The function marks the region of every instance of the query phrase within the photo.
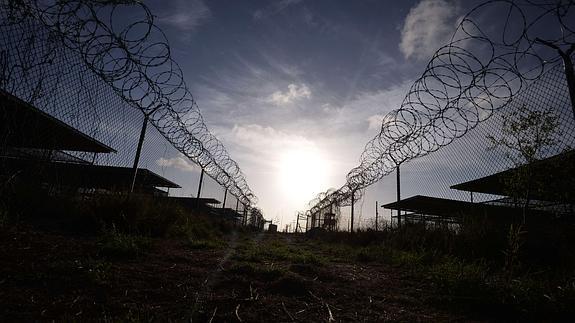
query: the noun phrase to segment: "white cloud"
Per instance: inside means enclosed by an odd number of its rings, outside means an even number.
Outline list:
[[[278,130],[272,127],[255,124],[250,124],[246,125],[235,125],[231,133],[234,144],[247,147],[259,153],[273,158],[273,155],[277,155],[277,152],[292,149],[304,149],[313,147],[316,145],[306,138],[296,134],[292,134]]]
[[[406,59],[412,58],[420,60],[425,60],[430,58],[437,49],[447,43],[454,32],[458,18],[459,7],[454,3],[446,0],[423,0],[411,9],[405,19],[401,34],[400,49]]]
[[[295,101],[305,98],[309,99],[311,96],[311,92],[307,85],[305,84],[298,85],[294,84],[289,84],[287,92],[278,91],[274,92],[269,98],[268,101],[277,105],[284,105],[292,103]]]
[[[380,131],[383,123],[387,123],[391,120],[389,116],[387,115],[380,114],[376,114],[367,118],[368,123],[369,125],[368,129],[371,130],[375,130]]]
[[[384,115],[377,114],[369,117],[367,119],[369,125],[368,129],[371,130],[376,130],[381,128],[383,117],[384,119]]]
[[[172,158],[161,158],[156,161],[156,164],[162,167],[171,167],[184,171],[190,172],[194,172],[197,170],[195,166],[189,161],[186,159],[182,157],[176,157]]]
[[[202,0],[178,0],[175,5],[170,11],[163,14],[158,18],[159,22],[176,28],[184,32],[190,33],[196,30],[196,28],[207,21],[211,16],[211,11]]]

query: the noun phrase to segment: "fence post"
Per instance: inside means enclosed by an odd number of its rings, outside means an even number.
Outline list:
[[[397,164],[396,173],[396,179],[397,201],[398,203],[401,199],[400,180],[400,164]],[[401,211],[398,209],[397,211],[398,227],[402,226],[401,225]]]
[[[246,208],[245,203],[242,203],[243,208],[244,224],[245,225],[249,224],[247,222],[247,212]]]
[[[375,230],[377,233],[378,229],[378,201],[376,201],[375,204]]]
[[[222,205],[222,209],[226,207],[225,206],[227,196],[228,188],[226,187],[224,195],[224,197]]]
[[[350,228],[350,232],[353,233],[354,229],[354,212],[355,194],[355,190],[352,190],[351,194],[351,219]]]
[[[202,187],[203,180],[204,174],[204,168],[202,167],[198,186],[198,190],[196,200],[196,208],[199,208],[200,204],[201,191]]]
[[[134,191],[136,179],[137,178],[138,166],[142,148],[146,132],[148,121],[148,116],[149,115],[145,114],[137,147],[136,153],[133,164],[133,174],[132,181],[130,189],[130,194]]]

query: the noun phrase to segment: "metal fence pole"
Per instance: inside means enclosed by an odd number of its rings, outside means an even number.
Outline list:
[[[400,181],[400,166],[398,163],[396,170],[396,178],[397,202],[399,202],[401,198]],[[398,209],[397,211],[398,227],[402,226],[401,225],[401,211]]]
[[[138,166],[142,148],[146,132],[148,121],[148,115],[145,115],[144,118],[138,143],[136,153],[133,164],[133,174],[132,181],[130,189],[130,194],[134,191],[137,175],[138,170]]]
[[[201,191],[202,187],[203,180],[204,174],[204,170],[205,169],[201,168],[201,172],[198,186],[198,190],[196,200],[196,208],[199,208],[200,204]]]
[[[226,202],[228,189],[226,188],[225,190],[224,197],[222,205],[222,209],[225,208],[225,204]]]
[[[355,195],[355,191],[354,189],[351,193],[351,215],[350,232],[352,232],[353,234],[354,228],[354,211]]]
[[[565,75],[570,96],[571,105],[574,117],[575,119],[575,73],[573,63],[571,59],[571,55],[575,50],[575,44],[571,44],[570,48],[564,51],[556,45],[550,42],[537,38],[536,37],[535,41],[545,45],[556,50],[561,57],[563,61],[564,65]]]
[[[378,231],[378,201],[376,201],[375,204],[375,231]]]

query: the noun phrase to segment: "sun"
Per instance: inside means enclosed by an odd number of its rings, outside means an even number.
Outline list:
[[[285,199],[304,205],[318,193],[325,189],[329,170],[329,163],[317,149],[303,149],[291,150],[283,152],[280,157],[278,178],[280,187]]]

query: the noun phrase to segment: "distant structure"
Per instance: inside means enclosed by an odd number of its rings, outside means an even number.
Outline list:
[[[268,232],[273,232],[271,233],[277,232],[277,226],[276,224],[272,224],[270,223],[268,228]]]
[[[381,206],[397,212],[398,223],[421,223],[437,226],[462,223],[466,217],[480,217],[489,218],[491,222],[509,223],[521,216],[522,210],[525,200],[507,195],[512,189],[512,180],[517,174],[522,172],[529,166],[533,175],[531,179],[530,195],[532,199],[529,203],[529,214],[527,222],[566,217],[573,214],[575,203],[575,178],[572,174],[575,170],[575,151],[571,150],[555,156],[493,174],[492,175],[451,186],[452,189],[462,190],[470,193],[470,201],[463,201],[423,196],[419,195]],[[473,201],[473,193],[482,193],[502,197],[478,203]]]

